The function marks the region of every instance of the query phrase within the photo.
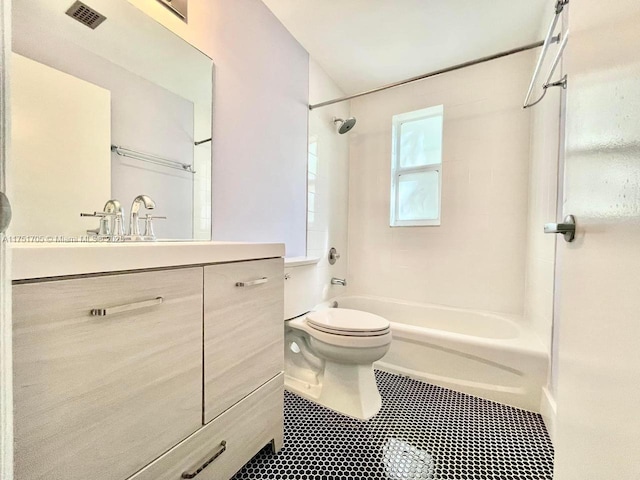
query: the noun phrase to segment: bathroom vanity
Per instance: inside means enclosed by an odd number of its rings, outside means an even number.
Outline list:
[[[279,451],[283,440],[283,245],[200,242],[177,242],[150,244],[46,244],[13,246],[14,389],[15,401],[15,467],[17,480],[108,480],[178,480],[184,478],[228,480],[267,443]]]

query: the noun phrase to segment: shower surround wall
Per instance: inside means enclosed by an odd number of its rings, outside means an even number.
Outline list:
[[[380,93],[352,100],[351,113],[358,118],[358,124],[350,134],[349,235],[349,264],[350,294],[366,294],[427,303],[522,315],[524,306],[525,262],[526,257],[530,113],[520,107],[527,88],[536,52],[526,52]],[[444,104],[444,119],[441,227],[389,227],[392,115]]]
[[[346,292],[344,287],[330,285],[331,277],[346,278],[348,261],[347,254],[348,245],[347,240],[348,218],[347,210],[349,181],[349,134],[339,135],[333,121],[333,117],[347,119],[350,115],[350,103],[346,102],[311,111],[309,115],[309,147],[307,256],[320,257],[310,286],[314,290],[316,303]],[[310,104],[345,95],[315,61],[311,60],[309,70],[309,88]],[[342,257],[333,266],[328,263],[328,252],[331,247],[335,247]]]

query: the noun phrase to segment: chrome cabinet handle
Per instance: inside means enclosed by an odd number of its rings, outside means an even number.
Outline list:
[[[551,223],[545,224],[544,229],[544,233],[557,233],[562,234],[566,242],[571,242],[575,239],[576,225],[575,217],[572,215],[568,215],[564,218],[563,223]]]
[[[259,279],[245,282],[236,282],[236,287],[245,287],[257,285],[267,283],[268,281],[268,277],[264,277]]]
[[[187,471],[182,473],[181,478],[184,479],[190,479],[194,478],[201,472],[218,458],[221,454],[225,452],[226,448],[226,441],[222,441],[218,447],[214,451],[211,457],[206,460],[201,466],[196,469],[192,471]]]
[[[99,308],[92,309],[89,313],[93,316],[97,316],[101,317],[134,310],[145,308],[162,304],[164,300],[163,297],[156,297],[155,299],[138,302],[129,304],[111,307]]]

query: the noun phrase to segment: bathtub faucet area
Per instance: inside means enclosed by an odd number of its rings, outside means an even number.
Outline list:
[[[334,285],[347,286],[347,282],[346,279],[342,279],[334,277],[331,280],[331,285]]]

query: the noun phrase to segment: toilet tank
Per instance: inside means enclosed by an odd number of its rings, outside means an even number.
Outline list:
[[[317,274],[316,275],[317,264],[312,264],[293,266],[287,266],[285,262],[284,302],[284,320],[288,320],[304,314],[310,311],[319,301]]]

